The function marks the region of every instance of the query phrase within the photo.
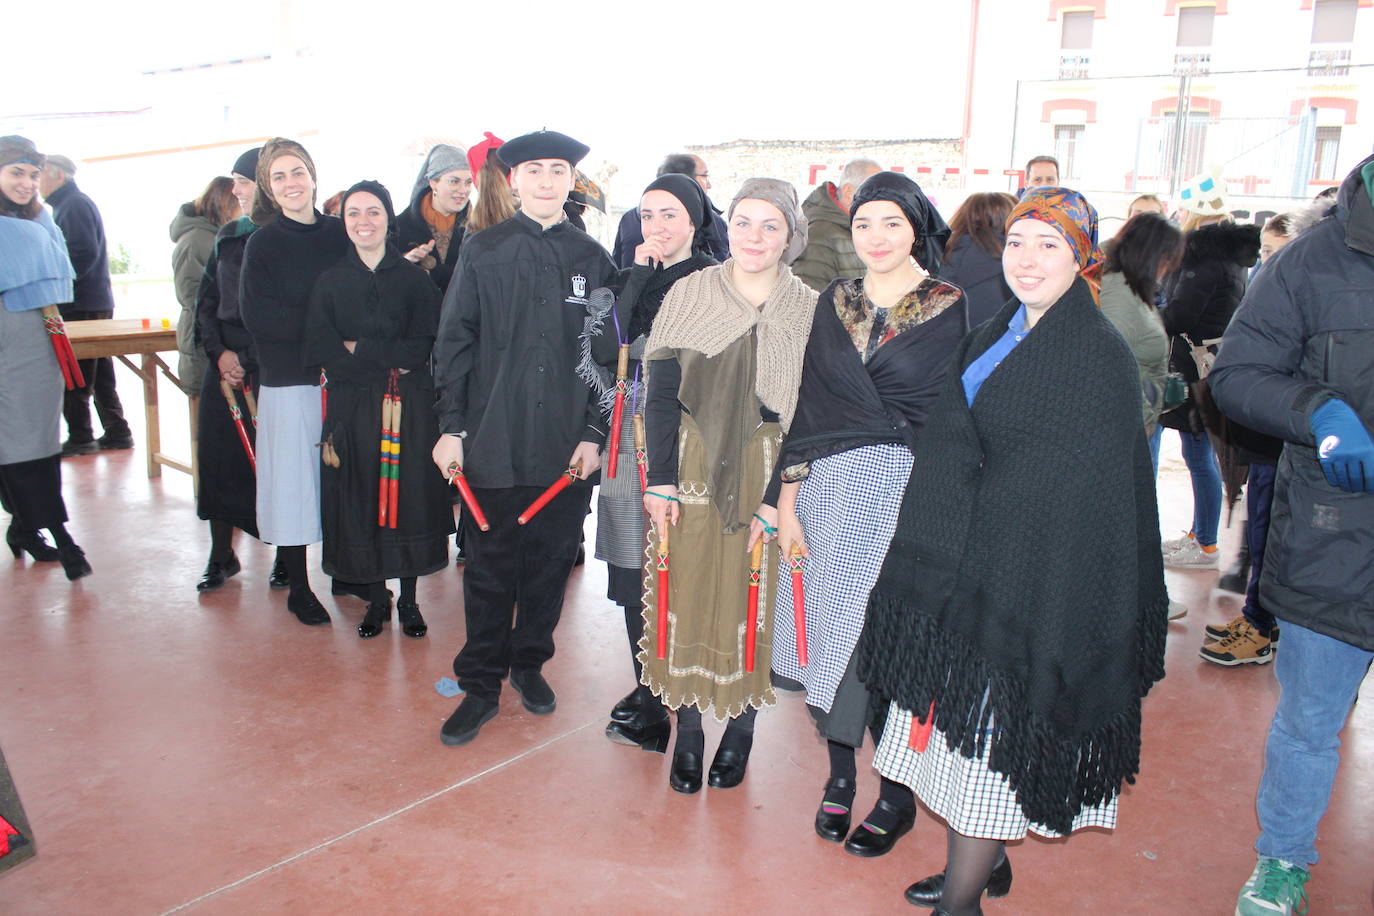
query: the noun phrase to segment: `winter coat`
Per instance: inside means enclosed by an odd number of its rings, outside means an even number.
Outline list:
[[[432,191],[425,185],[416,190],[409,207],[396,217],[397,244],[400,252],[404,253],[433,240],[433,231],[424,218],[421,202]],[[433,259],[434,266],[428,269],[430,277],[442,294],[447,288],[458,262],[459,251],[465,232],[465,223],[471,208],[470,202],[457,215],[446,255],[440,262],[437,246],[426,260]]]
[[[207,361],[196,328],[196,297],[213,249],[218,227],[208,217],[196,214],[193,203],[186,203],[179,208],[169,228],[169,234],[174,244],[172,259],[175,292],[182,309],[177,323],[178,373],[181,388],[189,395],[198,395]]]
[[[975,327],[997,314],[1013,296],[1005,281],[1000,256],[989,255],[973,237],[964,234],[945,253],[943,262],[937,272],[939,278],[964,290],[968,308],[968,321],[970,328]]]
[[[1165,387],[1169,370],[1169,341],[1156,307],[1139,299],[1127,284],[1123,274],[1114,272],[1103,275],[1100,293],[1100,309],[1125,339],[1136,359],[1142,396],[1142,419],[1148,433],[1152,433],[1161,413]]]
[[[1163,291],[1167,303],[1162,314],[1166,330],[1171,338],[1170,369],[1181,373],[1190,386],[1199,379],[1188,343],[1180,334],[1199,345],[1206,340],[1220,340],[1244,294],[1248,271],[1258,259],[1260,230],[1258,226],[1223,223],[1204,226],[1187,234],[1185,252],[1180,268],[1165,281]],[[1203,432],[1202,418],[1191,396],[1182,404],[1162,416],[1160,422],[1168,428],[1194,433]]]
[[[827,182],[819,186],[802,203],[803,212],[809,222],[807,244],[801,255],[791,266],[793,273],[818,292],[823,291],[835,279],[850,279],[863,276],[866,268],[854,249],[851,232],[849,215],[842,210],[831,196],[834,184]]]
[[[69,180],[46,199],[53,211],[53,218],[65,237],[69,256],[76,273],[73,301],[60,307],[63,317],[79,313],[113,311],[115,305],[109,270],[107,242],[102,217],[94,202],[78,188],[74,180]]]
[[[1339,397],[1355,411],[1367,430],[1374,431],[1374,226],[1374,209],[1360,175],[1360,167],[1374,159],[1371,155],[1346,178],[1338,194],[1336,212],[1293,240],[1265,265],[1229,327],[1208,382],[1223,412],[1248,426],[1287,441],[1278,465],[1264,565],[1259,587],[1264,606],[1282,619],[1367,650],[1374,650],[1374,494],[1346,492],[1329,484],[1320,466],[1310,422],[1313,412],[1328,400]]]

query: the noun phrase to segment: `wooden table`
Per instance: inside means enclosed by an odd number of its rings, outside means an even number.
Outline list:
[[[189,397],[192,456],[190,464],[171,458],[161,452],[157,380],[159,368],[181,391],[179,380],[158,353],[177,350],[176,327],[164,328],[156,318],[150,327],[143,327],[143,319],[97,319],[66,323],[67,334],[78,360],[114,356],[139,377],[143,385],[145,417],[145,442],[149,477],[160,477],[163,464],[196,477],[195,445],[197,426],[198,397]],[[140,355],[138,366],[130,359],[130,355]]]

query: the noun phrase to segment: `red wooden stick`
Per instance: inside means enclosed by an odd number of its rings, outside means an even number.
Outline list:
[[[401,426],[402,402],[398,391],[394,394],[389,441],[390,450],[389,459],[389,486],[388,527],[393,530],[397,528],[398,516],[400,438],[399,434]]]
[[[925,752],[933,729],[934,701],[932,701],[925,722],[921,723],[913,713],[909,736],[909,746],[918,752]]]
[[[242,415],[232,388],[227,381],[221,380],[220,386],[225,398],[234,424],[243,448],[252,468],[256,472],[255,455],[242,420]]]
[[[762,562],[764,547],[763,537],[761,535],[752,549],[750,569],[748,574],[747,623],[745,635],[745,672],[753,673],[755,666],[756,644],[756,634],[758,619],[758,609]]]
[[[657,556],[657,575],[658,579],[657,600],[657,659],[666,659],[667,650],[669,599],[669,524],[666,519],[659,534]]]
[[[551,485],[525,510],[517,518],[518,524],[525,525],[554,498],[561,492],[579,478],[581,466],[580,462],[568,467],[558,479]]]
[[[798,660],[801,667],[807,667],[808,661],[803,576],[804,560],[799,546],[794,544],[790,553],[790,558],[794,620]]]
[[[461,498],[481,531],[489,531],[490,525],[468,483],[460,465],[455,462],[449,465],[450,482],[458,488]]]
[[[628,388],[628,364],[630,348],[628,344],[621,344],[619,348],[615,388],[615,395],[610,432],[610,447],[608,453],[606,467],[606,477],[613,478],[617,475],[618,455],[623,424],[624,406]]]

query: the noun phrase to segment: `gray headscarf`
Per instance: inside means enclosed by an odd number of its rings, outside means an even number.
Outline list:
[[[732,217],[737,204],[744,199],[759,199],[771,204],[782,213],[788,223],[789,241],[782,258],[783,263],[790,265],[798,258],[806,247],[808,235],[808,221],[801,209],[798,194],[791,183],[771,178],[752,178],[745,181],[730,204],[728,217]]]
[[[412,191],[412,197],[423,189],[428,187],[428,182],[452,171],[459,170],[466,171],[470,168],[466,152],[448,144],[438,144],[431,149],[418,175]]]

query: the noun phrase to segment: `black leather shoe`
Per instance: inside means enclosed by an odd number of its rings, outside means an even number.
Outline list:
[[[707,784],[713,788],[725,789],[737,786],[744,780],[749,754],[749,749],[740,750],[723,746],[718,748],[708,773]]]
[[[78,441],[68,439],[63,443],[60,454],[60,458],[68,458],[93,454],[99,451],[99,444],[93,439]]]
[[[627,722],[635,718],[640,710],[640,691],[636,689],[625,696],[614,705],[609,718],[614,722]]]
[[[17,560],[26,552],[36,561],[45,562],[54,562],[59,560],[59,551],[37,530],[20,530],[11,525],[6,534],[6,542]]]
[[[371,600],[370,589],[367,584],[351,583],[335,578],[331,582],[331,594],[335,596],[350,596],[366,601]]]
[[[815,829],[818,835],[827,841],[839,843],[844,841],[850,829],[852,813],[848,808],[842,813],[833,813],[826,810],[826,799],[835,796],[846,795],[851,805],[856,791],[855,781],[842,777],[833,777],[826,782],[825,797],[818,809],[815,818]]]
[[[449,717],[441,728],[441,742],[448,746],[457,746],[465,744],[476,738],[483,724],[496,716],[498,712],[498,702],[467,694],[453,714]]]
[[[646,751],[665,754],[671,730],[671,723],[666,712],[658,720],[646,721],[642,716],[637,716],[627,721],[611,721],[605,729],[605,736],[614,742],[632,746],[637,746]]]
[[[58,558],[68,579],[73,581],[88,575],[92,574],[93,570],[86,558],[83,550],[77,544],[72,544],[58,548]]]
[[[901,837],[912,829],[915,819],[915,810],[902,810],[881,799],[875,805],[875,810],[883,810],[897,815],[897,823],[891,830],[881,834],[870,830],[862,823],[857,827],[844,844],[845,852],[861,857],[876,857],[884,855],[889,852]]]
[[[669,779],[670,788],[682,794],[694,794],[700,791],[702,784],[702,760],[699,754],[692,752],[676,752],[673,756]]]
[[[131,434],[127,433],[120,435],[107,434],[101,436],[96,442],[100,450],[123,450],[132,449],[135,443]]]
[[[391,619],[391,604],[389,599],[381,604],[369,604],[367,611],[363,619],[357,627],[359,638],[366,639],[374,638],[382,632],[385,622]]]
[[[270,575],[268,583],[270,589],[275,590],[285,589],[289,587],[289,579],[286,567],[284,561],[278,558],[274,562]]]
[[[231,552],[227,560],[221,563],[212,559],[208,562],[204,572],[196,587],[197,591],[204,592],[217,589],[224,585],[227,579],[241,571],[241,564],[235,554]]]
[[[905,892],[905,899],[913,905],[934,908],[940,906],[946,874],[942,872],[928,877],[909,886]],[[998,898],[1005,897],[1009,893],[1012,881],[1012,873],[1009,858],[1004,856],[1003,861],[993,871],[986,888],[986,892],[989,897]]]
[[[417,639],[425,636],[427,632],[427,625],[421,613],[417,603],[402,599],[397,602],[398,621],[404,634],[408,637]]]
[[[328,624],[332,621],[326,610],[311,591],[307,590],[299,593],[293,591],[288,597],[287,607],[303,624],[311,626]]]
[[[512,686],[521,697],[524,707],[533,714],[546,715],[556,711],[556,698],[554,692],[538,670],[531,669],[522,671],[511,671],[510,682]]]

